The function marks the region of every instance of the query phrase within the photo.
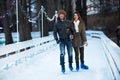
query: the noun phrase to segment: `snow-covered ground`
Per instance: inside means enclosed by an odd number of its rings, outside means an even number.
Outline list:
[[[94,38],[92,38],[88,36],[88,40],[89,46],[85,47],[85,64],[89,66],[89,70],[84,70],[80,69],[80,70],[78,73],[75,69],[75,59],[73,56],[73,65],[74,69],[72,73],[68,68],[68,63],[67,52],[66,55],[65,62],[66,69],[66,73],[64,74],[61,73],[61,68],[59,64],[59,45],[53,46],[54,47],[32,58],[26,62],[12,68],[7,71],[1,72],[0,75],[0,80],[114,80],[111,72],[110,67],[106,58],[105,51],[102,43],[104,43],[99,38],[94,36]],[[119,51],[120,49],[118,48],[119,47],[115,48],[116,46],[113,46],[115,47],[111,49],[117,50],[113,54],[120,53]],[[112,45],[114,45],[113,43]],[[120,59],[120,56],[119,57]]]
[[[0,33],[0,47],[4,45],[5,45],[5,34],[4,33]],[[32,39],[39,38],[40,38],[41,34],[40,32],[31,32]],[[17,37],[17,33],[15,32],[12,33],[13,41],[16,42],[17,42],[18,38]],[[49,35],[53,34],[51,33],[53,32],[49,32]]]

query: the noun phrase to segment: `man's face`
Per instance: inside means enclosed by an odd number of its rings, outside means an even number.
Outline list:
[[[61,21],[65,19],[65,15],[64,14],[60,14],[59,17]]]

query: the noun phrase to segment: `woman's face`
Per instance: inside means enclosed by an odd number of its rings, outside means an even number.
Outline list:
[[[74,20],[78,20],[79,19],[78,14],[74,14]]]

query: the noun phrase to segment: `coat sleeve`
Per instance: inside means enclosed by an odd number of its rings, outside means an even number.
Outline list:
[[[75,23],[71,22],[71,27],[70,31],[71,29],[71,34],[74,35],[75,33],[75,29],[74,24]]]
[[[58,41],[57,30],[57,22],[54,26],[53,35],[55,40]]]
[[[85,24],[83,24],[82,29],[82,36],[83,42],[86,42],[87,41],[86,34]]]

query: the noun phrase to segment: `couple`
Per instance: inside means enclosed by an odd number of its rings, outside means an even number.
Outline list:
[[[79,71],[79,56],[80,54],[81,65],[80,65],[82,69],[88,69],[88,65],[87,67],[84,63],[84,45],[85,43],[87,47],[88,44],[86,38],[85,27],[84,23],[79,13],[75,12],[73,16],[73,20],[72,22],[68,20],[66,20],[66,12],[64,10],[60,10],[58,14],[58,21],[59,22],[55,23],[54,30],[54,37],[57,43],[57,44],[61,45],[59,46],[60,48],[60,60],[61,70],[64,74],[65,72],[65,61],[64,63],[65,59],[64,61],[65,53],[65,46],[67,47],[68,57],[69,64],[69,68],[72,72],[73,68],[72,66],[73,58],[72,47],[74,48],[75,54],[76,66],[76,70]]]

